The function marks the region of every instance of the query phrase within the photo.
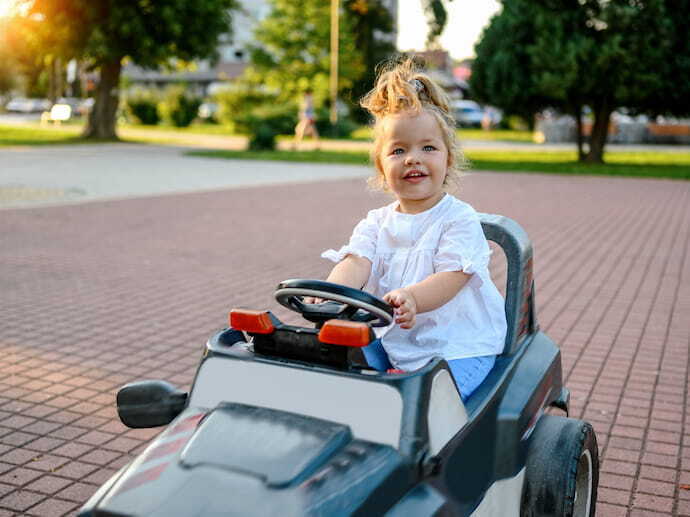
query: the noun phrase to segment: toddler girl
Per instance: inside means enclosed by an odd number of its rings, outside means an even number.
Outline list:
[[[382,298],[395,308],[395,323],[375,331],[378,339],[363,351],[371,367],[384,371],[392,367],[406,371],[418,369],[436,355],[447,360],[464,401],[487,375],[504,346],[506,324],[503,299],[490,278],[488,267],[490,252],[475,209],[445,191],[457,176],[461,157],[447,98],[442,90],[410,61],[390,66],[380,75],[374,88],[360,103],[375,117],[372,157],[376,170],[373,182],[396,197],[393,203],[372,211],[355,227],[349,243],[338,251],[328,250],[321,255],[337,263],[327,280],[364,290]]]

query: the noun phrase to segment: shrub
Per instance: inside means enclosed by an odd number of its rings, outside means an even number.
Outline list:
[[[127,96],[125,100],[126,113],[132,117],[137,122],[147,125],[157,125],[160,121],[160,117],[157,108],[158,100],[158,96],[155,92],[147,90],[140,90]]]
[[[297,121],[297,109],[289,105],[266,104],[255,108],[250,113],[250,118],[258,120],[272,128],[276,134],[293,134]]]
[[[296,110],[288,105],[288,107],[277,105],[266,105],[257,107],[252,110],[245,116],[235,121],[239,130],[248,133],[250,136],[249,148],[252,150],[274,150],[276,145],[275,140],[277,135],[282,134],[291,134],[294,130],[296,122]]]
[[[350,118],[340,114],[338,119],[335,125],[331,124],[329,111],[325,109],[317,110],[316,126],[319,133],[322,137],[331,138],[349,138],[353,132],[360,126]]]
[[[180,85],[168,87],[157,106],[161,117],[165,123],[178,127],[188,127],[197,116],[199,108],[202,102],[201,98],[189,94],[184,86]]]
[[[265,123],[259,123],[250,134],[249,145],[249,150],[259,151],[260,150],[268,150],[273,151],[276,147],[276,138],[277,134],[271,126]]]
[[[261,89],[245,83],[240,83],[229,89],[215,94],[214,100],[218,107],[217,117],[222,124],[230,126],[237,132],[244,133],[251,133],[255,128],[257,119],[261,119],[274,128],[276,134],[289,134],[293,132],[297,121],[297,106],[291,103],[278,103],[276,95]]]
[[[224,90],[215,94],[213,100],[218,105],[217,117],[222,124],[232,127],[235,132],[240,132],[247,133],[249,129],[246,123],[252,110],[262,105],[275,101],[274,97],[248,85],[244,84],[236,84],[230,89]]]

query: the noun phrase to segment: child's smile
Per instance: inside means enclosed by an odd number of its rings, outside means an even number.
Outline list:
[[[448,166],[448,151],[439,125],[433,115],[424,110],[417,115],[409,114],[389,115],[384,122],[384,131],[380,162],[386,184],[400,201],[400,211],[408,213],[418,213],[433,207],[443,196],[443,186]]]
[[[413,169],[405,174],[402,178],[412,183],[418,183],[424,180],[429,175],[417,169]]]

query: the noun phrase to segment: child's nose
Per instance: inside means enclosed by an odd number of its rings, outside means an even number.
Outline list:
[[[409,152],[406,157],[405,162],[407,164],[414,164],[419,163],[419,159],[416,152]]]

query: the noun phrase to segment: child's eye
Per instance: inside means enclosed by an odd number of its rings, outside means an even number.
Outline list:
[[[391,153],[391,154],[398,155],[403,153],[405,151],[401,148],[395,148]]]
[[[432,145],[425,145],[423,148],[423,150],[428,152],[436,150],[436,148]]]

